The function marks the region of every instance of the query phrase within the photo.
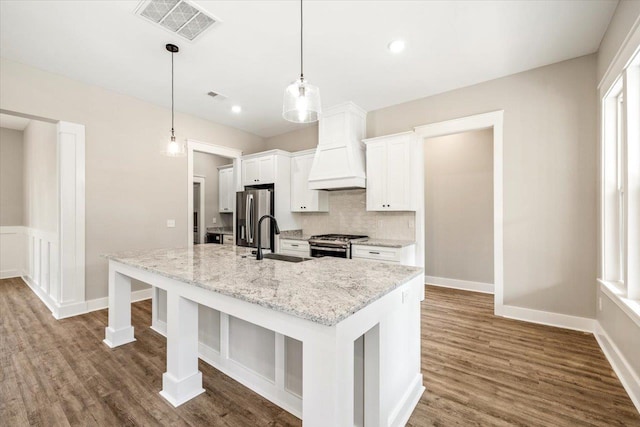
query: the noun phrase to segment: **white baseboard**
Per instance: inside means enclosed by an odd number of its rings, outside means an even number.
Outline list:
[[[443,287],[490,294],[494,294],[494,285],[490,283],[477,282],[430,276],[424,275],[424,283],[431,286]]]
[[[86,302],[87,306],[85,313],[104,309],[108,307],[108,297],[103,297],[101,298],[93,299]],[[149,288],[131,292],[131,302],[136,302],[152,298],[153,287],[149,287]]]
[[[51,312],[54,317],[58,320],[58,307],[54,300],[45,292],[29,277],[25,275],[22,275],[21,278],[24,283],[32,290]]]
[[[640,379],[631,367],[624,356],[602,327],[599,322],[596,322],[594,335],[603,352],[636,408],[640,413]]]
[[[421,397],[425,390],[423,383],[423,374],[418,374],[414,379],[398,404],[391,412],[388,418],[387,423],[388,426],[398,427],[405,426],[409,420]]]
[[[15,269],[7,269],[5,270],[1,270],[0,273],[0,279],[3,279],[14,278],[22,276],[22,271]]]
[[[58,304],[29,277],[22,274],[21,278],[26,285],[35,293],[51,312],[56,319],[61,319],[84,314],[94,311],[108,308],[108,297],[99,298],[87,301],[76,302],[64,304]],[[131,301],[136,302],[152,298],[153,288],[149,288],[131,292]]]
[[[540,324],[568,329],[593,333],[595,326],[596,319],[568,315],[508,305],[495,306],[495,315],[503,317]]]

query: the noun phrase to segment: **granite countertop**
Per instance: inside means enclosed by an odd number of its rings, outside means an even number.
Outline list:
[[[279,236],[280,240],[289,240],[308,241],[311,236],[303,234],[303,230],[299,229],[295,230],[282,230]]]
[[[250,253],[250,249],[228,245],[196,245],[190,248],[163,249],[127,252],[105,255],[108,259],[181,281],[212,291],[331,327],[422,273],[422,268],[331,257],[315,258],[301,263],[292,263],[267,259],[258,262]]]
[[[386,247],[395,248],[400,248],[408,246],[415,244],[415,240],[406,240],[384,239],[376,239],[370,238],[365,241],[360,241],[352,243],[355,245],[372,246]]]
[[[287,236],[280,235],[280,240],[290,240],[303,241],[307,241],[309,240],[311,236],[309,235],[285,235]]]
[[[207,227],[206,231],[210,233],[213,233],[225,235],[233,235],[233,230],[229,228],[217,227]]]

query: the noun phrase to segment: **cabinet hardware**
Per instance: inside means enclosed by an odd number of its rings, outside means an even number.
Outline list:
[[[379,252],[373,251],[369,251],[370,254],[378,255],[381,253]]]

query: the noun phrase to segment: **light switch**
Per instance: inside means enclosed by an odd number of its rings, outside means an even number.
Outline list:
[[[173,219],[168,219],[167,222],[167,227],[170,228],[175,228],[175,220]]]
[[[212,218],[212,223],[215,224],[217,223],[217,218],[215,217]]]

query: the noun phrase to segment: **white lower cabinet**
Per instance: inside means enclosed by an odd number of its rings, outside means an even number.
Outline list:
[[[354,244],[352,247],[352,258],[389,263],[397,263],[405,265],[412,265],[415,261],[415,245],[410,245],[398,248],[385,247],[381,246],[376,246],[360,245]]]
[[[233,244],[235,243],[234,236],[232,235],[226,235],[226,233],[223,237],[223,244]]]
[[[310,257],[310,252],[309,243],[306,241],[294,240],[280,239],[280,248],[279,253],[286,255],[295,256]]]

